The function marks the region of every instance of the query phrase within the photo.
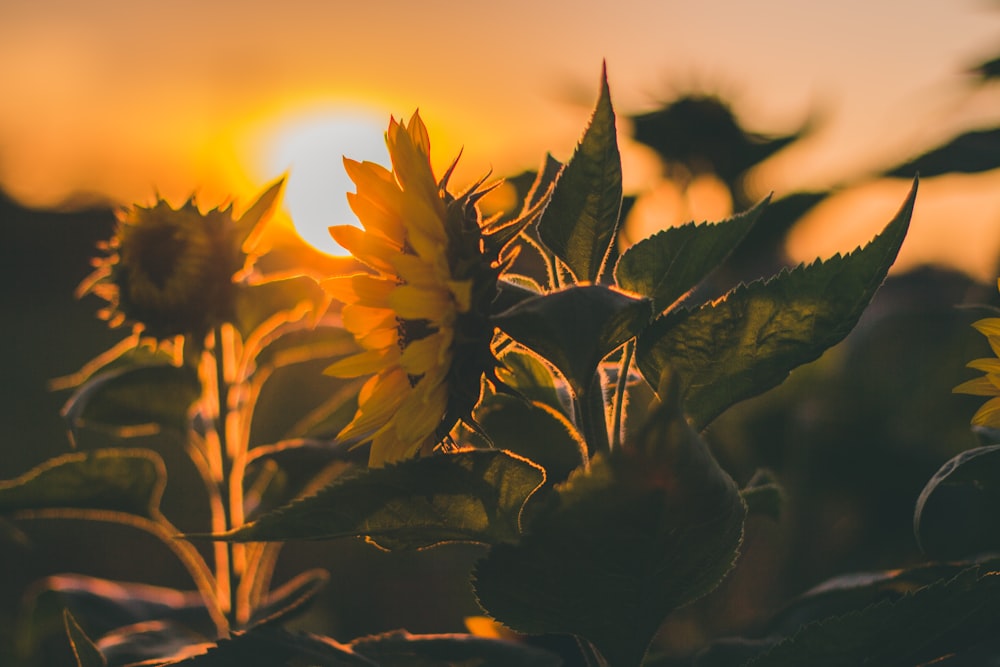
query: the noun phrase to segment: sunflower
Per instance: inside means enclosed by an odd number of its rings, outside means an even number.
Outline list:
[[[973,327],[987,338],[995,357],[974,360],[968,363],[968,367],[985,372],[984,376],[967,381],[955,387],[952,392],[992,397],[976,412],[971,421],[974,425],[1000,429],[1000,318],[985,318],[974,323]],[[1000,287],[1000,279],[997,286]]]
[[[178,335],[188,335],[200,341],[215,324],[233,320],[238,275],[246,269],[250,260],[243,247],[251,233],[266,221],[278,198],[283,182],[278,181],[266,190],[242,216],[235,218],[231,206],[201,212],[192,198],[176,209],[160,198],[152,207],[139,206],[119,212],[115,234],[102,247],[108,252],[106,257],[95,260],[96,269],[79,288],[79,294],[92,292],[109,303],[100,313],[114,327],[129,323],[143,335],[163,341]]]
[[[370,465],[377,466],[427,452],[444,441],[459,419],[472,425],[471,412],[480,397],[482,378],[496,382],[489,309],[497,293],[500,251],[488,251],[476,202],[489,189],[480,189],[482,181],[457,197],[446,190],[448,176],[437,182],[430,163],[428,132],[417,112],[407,124],[391,119],[386,136],[393,171],[376,164],[345,159],[345,167],[358,192],[348,194],[349,203],[365,229],[344,225],[329,228],[334,239],[370,268],[372,272],[329,278],[322,285],[333,298],[343,303],[342,322],[363,350],[328,367],[327,374],[344,378],[371,375],[359,393],[357,413],[337,437],[371,443]]]

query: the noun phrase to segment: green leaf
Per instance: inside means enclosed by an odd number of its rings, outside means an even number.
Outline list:
[[[353,641],[350,646],[357,653],[369,658],[381,667],[438,667],[454,665],[464,667],[559,667],[563,664],[559,657],[542,649],[516,642],[457,634],[427,635],[414,635],[400,631],[360,638]]]
[[[34,468],[16,479],[0,482],[0,513],[7,514],[24,511],[59,509],[109,510],[128,513],[147,518],[158,516],[158,507],[166,477],[165,465],[155,452],[142,449],[119,449],[109,448],[88,452],[71,453],[50,460]]]
[[[580,143],[556,182],[549,202],[538,224],[538,232],[543,243],[570,268],[578,280],[596,282],[603,272],[606,259],[617,229],[622,200],[622,185],[621,162],[616,135],[615,114],[611,103],[605,68],[602,68],[601,93],[589,124]]]
[[[95,644],[90,640],[70,613],[67,610],[64,614],[64,622],[69,641],[78,667],[107,667],[107,661]]]
[[[886,600],[862,609],[809,624],[746,664],[750,667],[840,667],[844,665],[877,665],[881,667],[906,667],[927,662],[948,654],[974,637],[987,638],[995,631],[995,620],[1000,609],[1000,574],[973,567],[952,578],[940,581],[894,600]]]
[[[653,299],[653,312],[660,313],[685,295],[720,265],[745,237],[757,220],[769,201],[769,196],[751,208],[721,223],[690,223],[661,231],[634,244],[620,258],[615,268],[615,278],[620,287]]]
[[[648,321],[651,313],[649,300],[638,299],[601,285],[569,287],[561,291],[529,298],[493,318],[494,324],[516,341],[537,353],[554,365],[564,376],[577,396],[582,395],[589,386],[602,359],[635,335]]]
[[[463,451],[408,460],[381,468],[367,468],[341,478],[315,494],[272,512],[220,538],[238,542],[301,539],[315,540],[360,536],[383,549],[411,549],[458,541],[493,544],[517,540],[521,531],[521,512],[526,501],[544,483],[544,472],[537,465],[503,451]]]
[[[749,514],[762,514],[776,520],[780,518],[782,507],[784,503],[784,490],[769,470],[759,469],[748,482],[746,486],[741,490],[741,495],[747,506]]]
[[[252,448],[249,453],[244,481],[245,515],[250,518],[278,508],[304,495],[310,495],[336,478],[352,466],[347,447],[331,445],[329,441],[294,439]]]
[[[693,310],[682,309],[669,313],[644,330],[638,337],[637,362],[648,382],[655,383],[668,366],[679,378],[685,408],[696,426],[701,429],[731,405],[779,385],[794,368],[814,360],[849,333],[885,277],[898,252],[907,231],[917,187],[916,181],[899,213],[872,242],[846,256],[840,256],[784,272],[766,282],[759,281],[735,289],[722,299]]]
[[[477,408],[475,419],[497,448],[507,450],[531,460],[543,467],[546,472],[546,484],[551,485],[564,481],[572,471],[584,464],[587,459],[586,444],[568,419],[561,413],[545,403],[531,402],[512,396],[499,394],[484,400]]]
[[[301,320],[307,315],[312,315],[314,322],[324,312],[329,302],[328,297],[316,281],[310,277],[302,275],[243,286],[237,290],[235,324],[244,338],[250,337],[258,327],[267,323],[273,328],[285,323]]]
[[[506,385],[528,400],[543,403],[565,414],[569,414],[573,410],[569,402],[565,383],[559,381],[558,386],[552,371],[535,354],[512,345],[500,357],[501,365],[497,370],[498,378]]]
[[[575,472],[564,485],[557,487],[555,502],[537,513],[519,544],[497,546],[475,566],[475,591],[483,608],[498,621],[520,633],[571,633],[592,642],[611,666],[628,667],[638,665],[665,616],[713,589],[731,568],[741,541],[745,509],[735,484],[719,467],[705,445],[687,425],[677,405],[660,406],[635,440],[624,447],[592,459],[589,469]]]
[[[96,375],[79,387],[62,408],[62,414],[74,428],[85,426],[107,429],[122,436],[144,433],[151,429],[168,428],[183,431],[188,429],[190,408],[201,395],[201,385],[196,371],[188,366],[151,365],[134,367],[119,367]]]
[[[917,500],[914,517],[914,532],[923,551],[934,558],[951,559],[971,556],[979,553],[1000,551],[1000,445],[991,445],[965,451],[951,459],[938,470],[925,487]]]
[[[266,188],[257,199],[234,223],[235,227],[238,231],[241,243],[246,243],[259,227],[262,221],[265,221],[276,207],[282,193],[285,183],[285,177],[281,177]]]
[[[314,328],[299,329],[283,333],[274,339],[267,342],[256,356],[255,361],[258,367],[279,368],[293,364],[319,359],[332,359],[361,351],[351,333],[339,327],[325,326],[318,326]]]

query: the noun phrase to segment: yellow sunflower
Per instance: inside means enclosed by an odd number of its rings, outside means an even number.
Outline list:
[[[497,294],[498,252],[487,252],[476,202],[486,192],[477,185],[457,197],[447,191],[447,176],[438,183],[430,165],[428,132],[416,112],[407,124],[391,120],[386,136],[393,171],[373,163],[345,159],[346,169],[358,192],[347,194],[350,205],[364,227],[338,226],[329,228],[334,239],[370,268],[373,272],[325,279],[323,286],[333,298],[343,303],[343,326],[352,333],[363,350],[330,366],[326,373],[339,377],[371,376],[358,395],[359,407],[353,419],[338,437],[371,443],[370,465],[377,466],[428,451],[442,442],[459,419],[471,423],[471,411],[480,397],[482,376],[494,382],[496,362],[491,345],[493,328],[489,320],[489,306]]]
[[[973,327],[987,337],[989,343],[996,357],[973,360],[967,364],[968,367],[985,372],[984,376],[967,381],[955,387],[952,392],[992,397],[976,412],[971,421],[974,425],[1000,429],[1000,318],[985,318],[974,323]],[[1000,279],[997,286],[1000,287]]]
[[[113,326],[130,323],[144,335],[164,340],[180,334],[200,339],[216,324],[232,320],[237,276],[243,272],[251,259],[243,247],[253,231],[266,222],[280,194],[284,181],[278,181],[266,190],[241,217],[234,217],[231,206],[201,212],[192,198],[176,209],[160,198],[152,207],[137,206],[119,213],[115,235],[104,246],[108,256],[95,261],[96,269],[80,287],[79,294],[92,292],[109,302],[100,314]]]

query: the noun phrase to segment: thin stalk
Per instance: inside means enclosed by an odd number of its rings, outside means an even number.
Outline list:
[[[619,369],[612,405],[612,449],[621,448],[624,437],[623,428],[627,385],[635,347],[634,337],[625,344]]]
[[[216,415],[214,430],[218,439],[218,447],[221,454],[221,478],[218,482],[219,486],[219,493],[224,500],[222,504],[224,529],[227,531],[235,527],[233,520],[233,501],[231,487],[231,479],[233,475],[233,459],[228,438],[229,408],[228,403],[229,385],[226,375],[226,360],[227,352],[223,325],[218,325],[214,331],[214,344],[213,353],[215,365]],[[226,556],[225,563],[217,563],[217,577],[221,582],[224,578],[228,585],[228,614],[231,622],[235,620],[238,603],[238,587],[239,577],[236,567],[235,545],[231,542],[225,542]]]
[[[588,447],[588,455],[592,457],[599,452],[609,453],[610,449],[606,415],[606,410],[600,373],[596,373],[586,391],[582,391],[574,402],[574,407],[577,425],[580,429]]]

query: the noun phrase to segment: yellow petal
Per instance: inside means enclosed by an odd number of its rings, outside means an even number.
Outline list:
[[[398,346],[399,338],[398,327],[376,329],[358,339],[358,343],[363,347],[367,349],[380,349]]]
[[[390,211],[388,207],[367,197],[362,196],[355,193],[347,193],[348,204],[368,232],[379,233],[396,244],[401,246],[405,238],[405,228],[398,212]]]
[[[455,307],[449,292],[443,289],[426,288],[409,285],[404,285],[396,288],[389,297],[389,302],[392,308],[401,319],[425,319],[435,323],[440,323],[453,316]]]
[[[357,303],[363,305],[377,307],[388,307],[388,296],[398,284],[396,280],[376,277],[368,274],[357,274],[346,276],[338,276],[325,279],[320,282],[321,287],[333,298],[346,304]]]
[[[473,282],[469,279],[464,281],[448,281],[447,284],[453,296],[456,305],[456,309],[460,312],[468,312],[471,308]]]
[[[337,436],[342,439],[368,435],[387,424],[411,390],[407,374],[396,368],[373,378],[366,383],[364,395],[359,394],[359,408],[354,418]]]
[[[399,352],[397,348],[388,348],[381,350],[368,350],[341,359],[327,367],[323,373],[336,377],[347,378],[359,377],[385,370],[398,363]]]
[[[422,440],[434,434],[446,411],[447,405],[447,385],[443,383],[431,385],[425,376],[407,396],[400,406],[394,421],[399,438],[405,441]]]
[[[329,228],[329,232],[335,241],[350,252],[356,258],[374,269],[391,275],[393,270],[390,259],[403,249],[393,245],[379,235],[366,233],[363,229],[349,225],[338,225]]]
[[[985,396],[1000,396],[1000,389],[986,376],[982,376],[962,383],[951,390],[955,393]]]
[[[440,364],[441,360],[441,348],[446,336],[439,332],[409,343],[403,351],[400,358],[400,364],[411,376],[422,376],[432,368]]]
[[[972,419],[972,424],[992,428],[1000,428],[1000,397],[996,397],[986,402],[975,414]]]
[[[967,367],[989,373],[1000,374],[1000,359],[996,358],[985,358],[983,359],[977,359],[972,361],[967,364]]]
[[[357,304],[347,304],[342,308],[341,315],[344,328],[356,335],[364,335],[378,329],[390,328],[396,326],[396,314],[390,309],[365,306]]]
[[[974,328],[985,336],[1000,336],[1000,318],[986,318],[972,323],[973,328]]]
[[[409,284],[422,287],[439,286],[443,283],[432,265],[426,262],[418,256],[407,254],[398,254],[391,260],[399,278]]]

